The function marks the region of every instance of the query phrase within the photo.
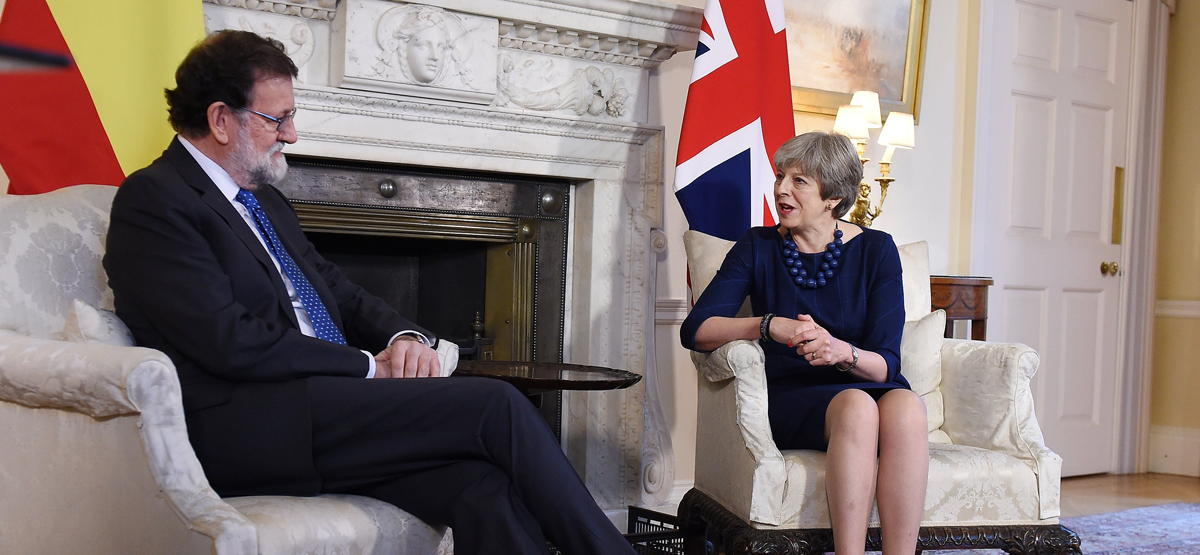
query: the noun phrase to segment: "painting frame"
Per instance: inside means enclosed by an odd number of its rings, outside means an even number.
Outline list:
[[[913,114],[915,122],[919,122],[921,83],[924,67],[930,0],[912,0],[912,9],[910,9],[901,98],[900,102],[880,97],[880,110],[884,117],[893,110]],[[836,115],[839,106],[851,103],[852,93],[803,87],[792,84],[791,93],[793,112]],[[789,58],[796,55],[789,44]],[[854,0],[841,0],[849,3]]]

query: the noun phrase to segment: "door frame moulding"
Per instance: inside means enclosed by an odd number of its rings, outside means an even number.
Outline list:
[[[1116,445],[1112,467],[1114,473],[1122,474],[1147,472],[1149,468],[1150,428],[1150,405],[1157,269],[1158,223],[1169,19],[1174,7],[1172,0],[1134,0],[1132,65],[1131,69],[1127,181],[1124,220],[1129,223],[1125,228],[1122,252],[1126,278],[1122,283],[1117,370],[1117,417],[1114,421]]]
[[[1133,14],[1131,24],[1132,45],[1126,154],[1126,177],[1122,258],[1125,278],[1120,286],[1117,357],[1115,364],[1114,446],[1110,471],[1121,474],[1147,472],[1149,457],[1151,369],[1155,297],[1159,200],[1168,19],[1173,7],[1173,0],[1131,0]],[[971,271],[986,274],[987,263],[977,254],[993,252],[995,238],[987,237],[985,223],[993,207],[988,205],[987,189],[992,174],[993,131],[1000,123],[990,109],[998,98],[996,69],[992,62],[996,32],[990,22],[994,21],[996,7],[994,2],[983,2],[979,10],[980,26],[976,115],[975,168],[973,190],[971,253]]]

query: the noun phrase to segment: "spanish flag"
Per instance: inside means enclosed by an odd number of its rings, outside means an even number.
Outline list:
[[[118,3],[93,0],[6,0],[0,18],[0,42],[68,55],[76,62],[70,68],[47,71],[0,73],[0,166],[10,179],[9,194],[35,194],[77,184],[119,185],[126,175],[149,164],[160,154],[174,134],[168,122],[163,89],[174,87],[174,71],[188,51],[205,36],[201,0],[124,0]]]

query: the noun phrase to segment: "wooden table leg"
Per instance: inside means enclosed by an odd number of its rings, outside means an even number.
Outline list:
[[[985,317],[984,319],[971,320],[971,339],[979,341],[986,341],[987,325],[987,321]]]

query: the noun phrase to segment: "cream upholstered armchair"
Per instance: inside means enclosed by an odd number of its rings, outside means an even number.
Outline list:
[[[0,196],[0,481],[0,553],[160,554],[431,554],[451,551],[450,531],[433,528],[388,503],[357,496],[219,498],[209,485],[187,437],[179,384],[172,362],[162,352],[133,346],[127,330],[111,311],[112,299],[101,264],[114,186],[76,186],[37,196]]]
[[[926,243],[900,246],[907,320],[901,346],[902,372],[925,403],[929,414],[930,461],[928,487],[918,549],[969,548],[999,548],[1011,553],[1079,553],[1079,538],[1058,523],[1061,458],[1046,447],[1034,413],[1030,381],[1040,362],[1037,353],[1023,345],[944,339],[944,312],[931,312]],[[695,488],[686,495],[678,511],[690,555],[699,555],[720,546],[727,553],[811,554],[834,550],[824,479],[825,452],[807,450],[781,451],[775,446],[769,424],[763,349],[755,341],[734,341],[709,354],[691,354],[700,375]],[[698,296],[712,279],[733,243],[689,230],[685,240],[694,295]],[[872,512],[868,549],[880,549],[877,513]]]

